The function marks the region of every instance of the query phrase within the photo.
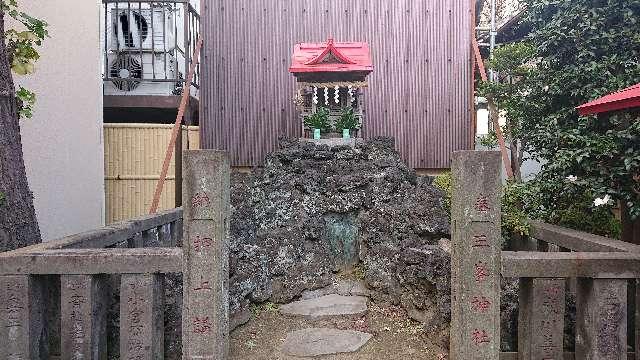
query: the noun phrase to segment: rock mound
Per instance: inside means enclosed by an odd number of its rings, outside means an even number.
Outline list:
[[[378,138],[366,142],[358,141],[348,145],[327,146],[301,140],[281,139],[279,149],[268,156],[263,168],[254,170],[251,174],[234,174],[232,180],[232,201],[230,275],[230,304],[232,326],[248,319],[250,304],[268,301],[286,303],[296,299],[305,291],[319,289],[332,285],[336,272],[359,265],[366,285],[376,291],[379,298],[403,305],[413,316],[430,324],[440,324],[449,317],[449,261],[447,253],[436,244],[450,233],[448,217],[443,207],[443,194],[431,184],[431,178],[420,177],[402,162],[392,139]]]

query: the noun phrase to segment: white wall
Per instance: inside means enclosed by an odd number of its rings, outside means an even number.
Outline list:
[[[36,211],[44,241],[103,226],[104,220],[104,191],[103,162],[101,55],[100,45],[100,0],[60,0],[54,1],[22,0],[18,3],[27,12],[48,22],[50,38],[45,41],[35,74],[27,77],[17,77],[15,82],[29,88],[37,93],[37,103],[34,118],[21,120],[22,141],[29,183],[34,194]]]

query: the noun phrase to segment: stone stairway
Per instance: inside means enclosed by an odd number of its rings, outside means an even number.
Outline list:
[[[339,281],[324,289],[304,293],[301,300],[280,307],[280,313],[287,316],[300,316],[310,320],[343,317],[362,317],[368,312],[368,298],[362,295],[368,295],[368,291],[364,285],[356,281],[345,280]],[[282,346],[282,352],[290,356],[303,357],[312,357],[335,354],[356,352],[366,344],[374,335],[356,330],[343,330],[331,328],[311,328],[299,330],[288,333]]]

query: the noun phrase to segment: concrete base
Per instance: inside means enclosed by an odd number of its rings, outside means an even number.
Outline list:
[[[300,138],[300,142],[309,142],[313,143],[317,145],[326,145],[330,147],[339,146],[348,146],[353,147],[364,141],[360,138],[338,138],[322,139],[318,139]]]

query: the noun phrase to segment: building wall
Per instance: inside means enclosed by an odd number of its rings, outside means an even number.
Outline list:
[[[15,82],[37,92],[37,103],[33,119],[21,119],[21,130],[28,180],[33,193],[37,216],[44,241],[102,226],[104,222],[104,192],[102,122],[102,99],[100,27],[100,2],[83,0],[60,0],[56,1],[20,1],[20,6],[27,12],[48,22],[51,39],[45,40],[36,74],[17,78]]]
[[[295,80],[288,70],[294,44],[301,42],[324,42],[331,36],[337,41],[364,41],[370,44],[375,69],[365,93],[366,118],[363,130],[363,137],[393,136],[404,160],[413,168],[428,169],[449,168],[451,151],[473,148],[471,35],[474,6],[472,0],[358,0],[344,1],[322,0],[221,0],[214,2],[206,2],[202,11],[205,44],[201,99],[201,132],[203,148],[229,149],[233,166],[261,165],[266,154],[274,149],[279,135],[300,136],[301,128],[293,102]]]

